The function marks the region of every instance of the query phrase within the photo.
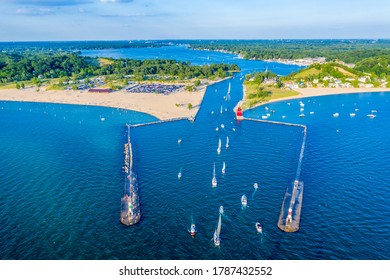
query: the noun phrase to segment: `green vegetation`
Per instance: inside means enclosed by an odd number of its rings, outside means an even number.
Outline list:
[[[261,72],[256,72],[251,75],[251,74],[246,75],[246,79],[244,83],[245,91],[246,92],[242,106],[244,110],[255,105],[275,99],[283,98],[298,95],[297,92],[284,87],[283,85],[275,73],[269,71],[265,73]]]
[[[258,59],[262,60],[271,59],[300,59],[310,57],[325,57],[327,61],[334,61],[339,60],[348,63],[356,63],[368,58],[385,56],[390,54],[390,40],[239,40],[217,40],[209,41],[187,41],[194,48],[201,49],[220,50],[238,54],[247,59]]]
[[[0,53],[0,85],[12,82],[25,81],[30,81],[39,88],[48,79],[60,78],[59,83],[60,86],[68,85],[71,80],[75,84],[77,80],[100,76],[105,76],[106,80],[113,89],[123,86],[129,82],[129,79],[140,82],[146,80],[163,80],[174,81],[195,79],[210,79],[223,78],[231,74],[231,72],[239,70],[238,66],[225,64],[215,64],[199,66],[194,66],[187,62],[178,62],[174,60],[166,60],[160,59],[139,61],[141,60],[100,58],[96,59],[80,56],[74,53],[55,53],[57,54],[29,53]]]

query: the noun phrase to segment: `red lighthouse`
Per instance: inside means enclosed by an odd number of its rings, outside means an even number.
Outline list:
[[[239,120],[243,119],[243,113],[241,108],[240,105],[237,109],[236,114],[236,119]]]

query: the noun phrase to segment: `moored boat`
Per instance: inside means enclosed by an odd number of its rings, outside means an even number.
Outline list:
[[[367,117],[371,118],[375,118],[377,116],[373,114],[367,114]]]
[[[338,114],[337,112],[333,114],[333,117],[339,117],[339,112]]]

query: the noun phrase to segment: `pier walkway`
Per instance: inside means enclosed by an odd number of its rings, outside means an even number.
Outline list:
[[[131,127],[127,125],[128,133],[127,142],[124,146],[125,160],[125,164],[124,169],[125,173],[124,194],[121,200],[121,208],[120,219],[123,224],[129,226],[138,223],[140,220],[141,216],[139,200],[138,186],[135,175],[133,171],[133,157],[132,146],[130,138],[130,131]]]
[[[299,230],[300,219],[303,196],[304,185],[302,181],[300,181],[300,177],[304,153],[306,144],[307,130],[307,126],[304,125],[265,120],[261,120],[248,118],[244,118],[244,120],[275,124],[277,125],[294,126],[298,127],[303,128],[303,136],[299,159],[295,178],[294,182],[292,186],[288,186],[283,200],[279,217],[277,225],[282,230],[286,232],[295,232]]]

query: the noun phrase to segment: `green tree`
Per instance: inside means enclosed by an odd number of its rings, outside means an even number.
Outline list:
[[[194,86],[198,87],[198,85],[199,87],[201,83],[200,80],[196,80],[194,83]]]
[[[19,90],[21,87],[22,86],[18,83],[17,82],[15,86],[17,87],[15,88]]]
[[[190,103],[188,103],[188,108],[190,111],[193,107],[194,106]]]

